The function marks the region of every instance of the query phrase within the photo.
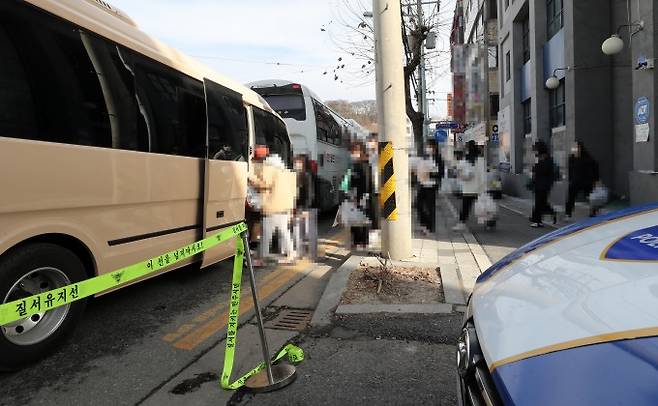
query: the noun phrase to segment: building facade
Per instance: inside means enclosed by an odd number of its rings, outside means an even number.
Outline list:
[[[453,110],[455,114],[455,121],[462,125],[463,133],[458,136],[460,143],[472,140],[484,146],[490,165],[496,165],[498,160],[498,136],[497,125],[499,106],[499,96],[498,71],[499,63],[497,41],[498,28],[497,24],[498,8],[497,0],[462,0],[457,2],[451,39],[452,53],[453,91],[455,95],[453,102]]]
[[[658,5],[652,0],[496,0],[498,4],[498,38],[500,111],[498,115],[500,138],[499,159],[507,164],[509,171],[504,178],[505,191],[514,195],[527,195],[526,185],[534,159],[532,145],[538,139],[544,140],[551,146],[554,159],[561,169],[562,180],[556,184],[552,198],[555,203],[563,204],[565,197],[568,153],[574,141],[581,141],[599,164],[601,181],[609,188],[615,198],[626,199],[635,204],[658,200],[658,144],[654,131],[658,124],[654,110],[658,97],[658,81],[651,63],[658,50],[658,41],[655,36],[654,25],[658,17]],[[603,41],[618,31],[625,44],[622,51],[614,56],[605,55],[600,47]],[[560,80],[557,89],[547,89],[546,80],[553,75]],[[633,24],[641,20],[643,28]]]

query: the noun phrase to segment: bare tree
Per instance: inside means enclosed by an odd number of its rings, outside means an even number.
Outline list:
[[[402,3],[402,31],[405,63],[404,70],[406,115],[412,123],[415,143],[418,153],[422,153],[422,143],[424,115],[419,109],[420,92],[416,78],[421,61],[421,53],[425,51],[428,69],[438,69],[435,63],[445,63],[450,50],[446,47],[438,47],[433,50],[424,50],[424,44],[430,32],[439,32],[441,28],[451,23],[451,16],[440,11],[440,0],[430,9],[426,6],[420,16],[415,1],[410,0]],[[363,17],[363,13],[371,9],[371,3],[366,0],[337,0],[336,12],[331,24],[336,29],[327,29],[332,41],[341,53],[349,55],[351,63],[339,64],[333,73],[336,80],[356,81],[353,85],[373,82],[375,70],[374,39],[374,28],[371,21]]]

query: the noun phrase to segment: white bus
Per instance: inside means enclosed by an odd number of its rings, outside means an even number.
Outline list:
[[[284,123],[256,92],[228,79],[141,32],[129,17],[101,0],[1,0],[0,5],[0,213],[0,303],[6,303],[128,266],[183,246],[244,220],[250,144],[266,143],[290,163],[290,144]],[[46,354],[68,334],[81,316],[86,302],[80,301],[0,327],[0,369],[14,369]],[[235,244],[226,243],[162,271],[192,263],[205,267],[233,255]]]
[[[264,80],[246,84],[253,90],[260,94],[279,115],[283,118],[287,125],[294,155],[303,154],[308,155],[317,171],[316,194],[316,207],[322,210],[328,210],[338,205],[340,196],[338,187],[350,164],[349,143],[350,145],[351,124],[320,101],[319,97],[304,85],[284,80]]]

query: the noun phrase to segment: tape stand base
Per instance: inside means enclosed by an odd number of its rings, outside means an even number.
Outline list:
[[[266,335],[263,323],[261,309],[258,296],[256,282],[253,269],[251,254],[249,247],[248,232],[244,231],[241,235],[245,249],[246,259],[249,275],[252,294],[261,342],[261,347],[266,368],[258,373],[250,377],[245,383],[245,387],[254,392],[271,392],[282,388],[292,383],[296,377],[296,369],[294,366],[284,363],[273,365],[271,363]]]
[[[285,363],[281,363],[271,366],[271,369],[273,382],[270,384],[266,369],[250,377],[245,383],[245,387],[252,392],[259,393],[275,391],[291,384],[296,378],[296,368],[290,364]]]

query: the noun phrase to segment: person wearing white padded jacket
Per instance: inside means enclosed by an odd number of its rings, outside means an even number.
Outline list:
[[[485,164],[483,158],[479,157],[479,152],[475,141],[471,140],[466,143],[466,152],[464,158],[457,163],[457,172],[458,178],[461,184],[462,198],[462,205],[458,224],[452,229],[455,231],[461,231],[465,229],[465,225],[473,205],[479,194],[483,191],[485,171]]]

